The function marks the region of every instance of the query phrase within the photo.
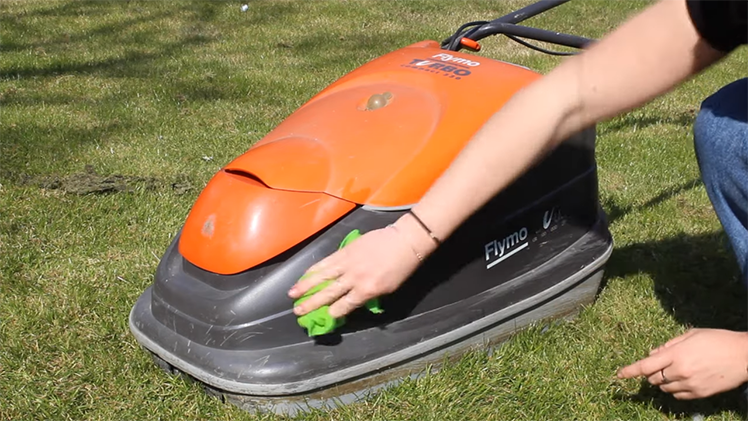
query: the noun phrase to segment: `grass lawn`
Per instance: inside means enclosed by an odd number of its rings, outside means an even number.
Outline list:
[[[151,282],[158,261],[208,179],[319,90],[352,69],[386,52],[423,39],[441,40],[464,22],[499,16],[529,1],[312,1],[252,0],[245,14],[237,1],[52,1],[6,0],[0,2],[0,419],[276,419],[272,416],[255,417],[205,395],[198,385],[161,373],[129,333],[126,316],[138,296]],[[533,327],[521,333],[494,354],[475,353],[433,375],[392,388],[371,401],[333,411],[304,414],[303,419],[419,420],[442,419],[508,420],[523,419],[690,419],[696,412],[716,421],[745,419],[744,399],[733,393],[697,402],[679,402],[638,381],[615,381],[614,370],[643,356],[651,349],[690,326],[744,328],[746,316],[745,294],[737,284],[737,271],[700,180],[692,146],[691,123],[701,100],[724,84],[745,75],[746,49],[659,100],[598,127],[598,156],[602,203],[609,216],[616,245],[599,299],[574,320]],[[578,0],[527,22],[533,25],[597,38],[648,3],[639,1]],[[498,38],[485,41],[482,54],[546,72],[560,61]]]

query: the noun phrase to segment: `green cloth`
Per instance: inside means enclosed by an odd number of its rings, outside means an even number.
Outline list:
[[[331,317],[329,313],[329,306],[325,305],[317,309],[302,316],[298,317],[297,321],[300,326],[306,329],[310,337],[327,334],[344,325],[346,317],[336,318]],[[328,286],[335,281],[327,280],[313,287],[294,302],[294,306],[297,306],[315,294]],[[379,306],[379,300],[375,298],[365,302],[365,307],[373,313],[378,314],[384,312]],[[362,235],[358,230],[353,230],[344,238],[339,247],[341,249]],[[301,279],[306,277],[310,274],[305,274]]]

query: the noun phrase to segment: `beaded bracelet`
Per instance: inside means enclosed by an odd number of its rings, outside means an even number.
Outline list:
[[[411,249],[419,261],[419,262],[423,262],[424,258],[422,254],[415,249],[412,245],[413,244],[408,244],[408,245]],[[397,235],[402,235],[397,227],[393,224],[388,224],[390,225],[386,226],[394,230],[399,234]]]

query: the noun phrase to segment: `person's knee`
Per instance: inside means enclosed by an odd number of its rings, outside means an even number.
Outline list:
[[[709,172],[716,170],[727,163],[738,158],[743,148],[742,142],[745,142],[745,129],[748,118],[748,77],[732,83],[724,87],[703,101],[701,107],[694,124],[694,142],[695,150],[703,175],[708,176]]]

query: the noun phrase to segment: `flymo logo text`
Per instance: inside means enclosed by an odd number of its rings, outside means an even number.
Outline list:
[[[484,245],[486,265],[486,269],[489,269],[529,246],[528,237],[528,228],[522,227],[521,229],[512,233],[505,237],[490,241]]]
[[[440,53],[430,57],[441,61],[453,63],[464,65],[470,67],[476,67],[480,65],[480,62],[473,61],[463,58],[455,57],[450,54],[444,53]]]
[[[458,79],[468,76],[472,73],[469,69],[480,65],[479,62],[469,60],[464,58],[456,57],[450,54],[444,53],[438,53],[426,60],[422,59],[414,59],[409,63],[405,67],[428,71],[434,73],[438,73],[451,78]]]

